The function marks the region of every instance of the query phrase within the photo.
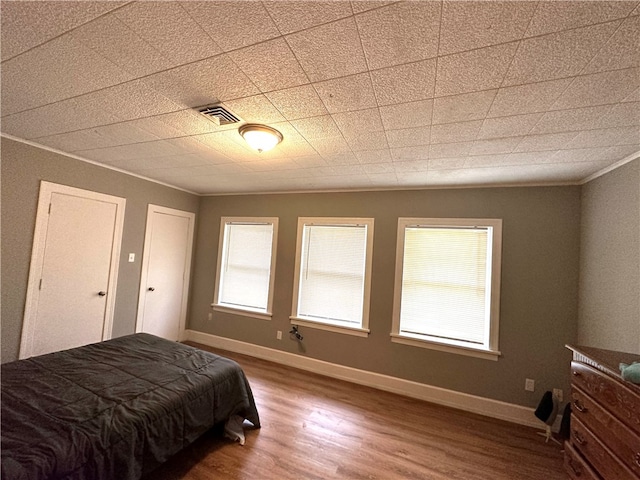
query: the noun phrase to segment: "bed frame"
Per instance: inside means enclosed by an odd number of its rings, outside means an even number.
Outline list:
[[[260,422],[250,386],[240,366],[232,360],[188,346],[146,334],[135,334],[103,342],[5,364],[1,368],[1,478],[5,480],[74,479],[139,479],[215,425],[246,419],[259,429]]]

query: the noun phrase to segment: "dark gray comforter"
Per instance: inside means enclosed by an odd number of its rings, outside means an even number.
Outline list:
[[[146,334],[136,334],[78,348],[4,364],[1,371],[1,476],[2,480],[70,479],[137,479],[197,438],[212,426],[224,422],[232,415],[239,415],[259,427],[259,419],[250,387],[241,368],[231,360],[187,346]]]

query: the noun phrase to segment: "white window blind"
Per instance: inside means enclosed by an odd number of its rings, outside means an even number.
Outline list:
[[[444,339],[457,340],[482,345],[487,342],[490,313],[491,274],[490,227],[480,228],[407,226],[405,232],[400,320],[400,331],[412,334],[421,334]]]
[[[307,320],[320,324],[357,329],[366,329],[368,325],[368,299],[370,258],[372,249],[371,233],[373,222],[370,218],[357,223],[352,219],[300,219],[298,236],[297,291],[294,300],[293,318],[300,320]]]
[[[224,222],[224,228],[223,247],[220,264],[218,297],[217,301],[218,305],[240,308],[254,309],[259,311],[268,312],[272,269],[274,227],[273,223],[258,223]]]

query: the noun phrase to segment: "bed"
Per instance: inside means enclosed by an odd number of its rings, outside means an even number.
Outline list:
[[[5,480],[74,479],[139,479],[214,426],[246,419],[259,429],[260,422],[250,386],[240,366],[232,360],[182,344],[141,333],[81,347],[4,364],[1,369],[1,478]]]

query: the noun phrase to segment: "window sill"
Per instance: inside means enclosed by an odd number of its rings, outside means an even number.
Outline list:
[[[268,312],[263,312],[233,307],[226,305],[216,304],[212,304],[213,310],[215,311],[255,318],[263,320],[271,320],[272,314]]]
[[[392,342],[423,348],[447,352],[456,354],[497,361],[499,356],[501,356],[501,352],[492,350],[478,349],[469,347],[440,343],[420,338],[416,338],[394,333],[392,333],[391,338]]]
[[[302,326],[339,333],[363,337],[368,337],[370,330],[361,328],[336,325],[314,321],[292,316],[290,318],[292,325]]]

